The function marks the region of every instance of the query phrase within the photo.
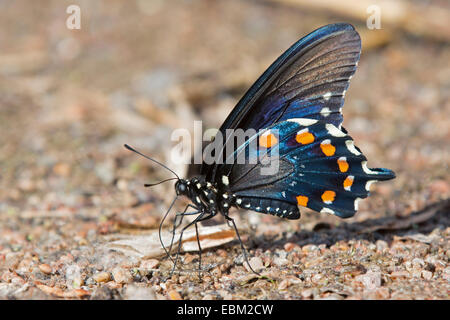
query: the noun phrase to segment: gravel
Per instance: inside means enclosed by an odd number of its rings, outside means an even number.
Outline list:
[[[256,1],[216,1],[199,0],[180,5],[165,1],[150,18],[136,6],[128,6],[124,3],[100,1],[89,13],[95,27],[84,25],[75,40],[67,42],[67,32],[47,26],[62,24],[55,12],[65,12],[65,6],[56,1],[43,8],[17,2],[0,12],[0,40],[9,47],[0,57],[0,164],[0,299],[289,299],[450,299],[450,178],[447,159],[449,130],[448,103],[448,46],[418,36],[408,37],[387,25],[383,27],[396,36],[376,50],[363,48],[362,58],[347,95],[344,110],[344,125],[369,160],[369,166],[392,168],[398,177],[394,180],[373,185],[370,198],[361,202],[356,217],[345,220],[303,209],[301,220],[289,221],[263,214],[233,211],[252,267],[259,275],[250,271],[237,240],[202,251],[202,271],[198,273],[199,257],[196,252],[181,253],[174,274],[172,260],[165,256],[139,256],[131,244],[125,248],[129,254],[104,247],[111,241],[127,238],[137,241],[143,236],[155,232],[175,195],[172,182],[144,189],[143,184],[170,178],[170,172],[123,149],[124,142],[133,145],[187,177],[196,169],[171,161],[173,130],[184,127],[190,130],[194,120],[204,119],[204,128],[217,128],[243,93],[274,59],[300,36],[334,19],[332,14],[287,9],[284,5],[263,5]],[[249,12],[269,23],[247,22]],[[179,213],[187,203],[180,199],[174,209]],[[121,12],[119,24],[110,24],[117,12]],[[172,221],[169,215],[163,228],[170,228]],[[356,24],[358,30],[368,32],[364,24]],[[204,225],[225,222],[219,218]],[[10,19],[20,15],[17,23]],[[221,19],[211,12],[220,12]]]

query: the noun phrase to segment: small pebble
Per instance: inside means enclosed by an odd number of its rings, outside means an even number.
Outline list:
[[[250,266],[251,266],[253,270],[257,272],[263,269],[264,269],[264,267],[262,259],[259,257],[253,257],[249,259]],[[244,264],[244,265],[247,271],[251,272],[251,270],[249,266],[245,261]]]
[[[366,273],[358,276],[355,279],[363,284],[366,289],[370,290],[374,290],[381,286],[382,279],[381,278],[381,273],[379,272],[374,272],[370,271]]]
[[[115,282],[121,284],[128,283],[132,281],[132,276],[129,271],[129,270],[123,268],[117,267],[112,270],[112,275],[114,279]]]
[[[71,169],[69,164],[65,163],[57,163],[53,168],[53,172],[58,175],[65,177],[69,176]]]
[[[291,242],[289,242],[284,245],[284,249],[288,252],[292,251],[296,246],[297,248],[297,245]]]
[[[100,283],[104,282],[108,282],[111,278],[111,276],[109,272],[98,272],[100,273],[96,273],[92,278],[97,282]]]
[[[301,292],[301,296],[306,299],[307,298],[309,298],[313,296],[314,292],[312,288],[307,288],[309,289],[306,289]]]
[[[429,271],[425,270],[423,270],[422,273],[422,277],[427,280],[431,280],[433,275],[433,273]]]
[[[50,265],[46,264],[40,264],[39,267],[40,271],[45,274],[50,274],[52,273],[52,269]]]
[[[143,260],[140,265],[140,268],[148,270],[150,269],[154,269],[158,267],[160,263],[159,260],[155,259],[149,259],[147,260]]]
[[[272,261],[272,263],[280,267],[283,266],[287,265],[289,263],[288,259],[280,257],[274,257]]]
[[[167,293],[170,300],[182,300],[182,298],[180,294],[175,290],[171,290]]]
[[[319,250],[319,247],[315,245],[309,244],[310,245],[306,245],[302,247],[302,251],[307,252],[311,252]]]
[[[116,185],[118,189],[122,191],[126,191],[128,188],[128,183],[127,181],[123,179],[120,179],[118,180]]]

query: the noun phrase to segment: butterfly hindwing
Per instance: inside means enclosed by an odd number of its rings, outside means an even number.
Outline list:
[[[395,176],[392,171],[385,169],[368,169],[367,164],[367,159],[354,144],[352,138],[334,125],[322,120],[316,120],[300,118],[280,122],[260,132],[238,148],[232,156],[236,159],[243,154],[248,163],[242,164],[235,163],[223,166],[220,174],[226,177],[231,192],[241,199],[241,207],[267,213],[276,214],[275,209],[281,208],[280,216],[291,218],[298,216],[291,207],[299,205],[307,207],[318,212],[334,214],[341,217],[352,217],[357,210],[357,201],[368,196],[370,189],[370,184],[376,181],[391,179]],[[276,169],[272,172],[267,170],[271,165]],[[294,215],[282,215],[283,211]],[[278,160],[278,165],[274,167],[273,162]]]

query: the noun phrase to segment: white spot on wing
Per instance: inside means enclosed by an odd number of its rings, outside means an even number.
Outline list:
[[[328,101],[330,98],[332,94],[331,92],[328,92],[323,95],[323,96],[326,101]]]
[[[337,127],[332,124],[325,124],[326,128],[329,134],[335,137],[343,137],[347,135],[342,131],[337,128]]]
[[[347,148],[350,152],[356,155],[360,155],[361,153],[355,148],[353,140],[348,140],[346,141],[345,141]]]
[[[236,202],[239,206],[242,202],[242,199],[238,198],[236,201]]]
[[[226,175],[222,176],[222,183],[225,185],[229,185],[229,181],[228,176],[224,176]]]
[[[314,124],[318,122],[318,120],[303,118],[291,118],[293,119],[289,119],[286,121],[295,122],[303,126],[309,126]]]
[[[320,114],[325,117],[329,116],[331,112],[331,110],[327,107],[325,107],[321,109]]]

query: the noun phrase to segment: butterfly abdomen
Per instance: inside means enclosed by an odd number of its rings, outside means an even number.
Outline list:
[[[300,219],[300,213],[298,207],[288,202],[278,200],[274,199],[255,197],[238,196],[236,200],[236,205],[244,209],[269,214],[283,218],[292,219]]]

